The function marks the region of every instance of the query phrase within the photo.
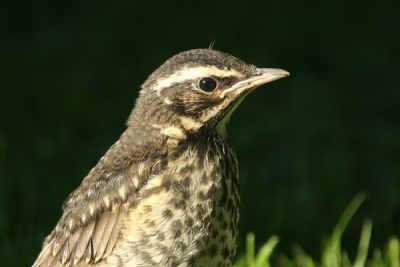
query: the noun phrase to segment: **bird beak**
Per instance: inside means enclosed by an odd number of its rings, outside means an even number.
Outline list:
[[[258,68],[256,73],[253,77],[248,80],[251,80],[256,81],[255,85],[257,86],[277,80],[286,77],[290,75],[290,73],[286,71],[281,69],[267,68]]]
[[[222,99],[227,94],[231,92],[235,95],[241,95],[245,91],[251,91],[255,89],[264,84],[283,78],[289,76],[289,72],[281,69],[267,68],[257,68],[257,70],[253,76],[244,80],[238,82],[231,87],[223,91],[220,96]]]

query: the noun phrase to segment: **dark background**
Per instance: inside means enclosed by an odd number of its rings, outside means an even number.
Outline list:
[[[357,192],[366,191],[369,197],[352,221],[345,235],[344,247],[351,251],[355,250],[362,220],[370,217],[374,223],[371,247],[382,246],[391,234],[399,234],[400,174],[400,78],[400,6],[399,1],[291,1],[235,1],[193,2],[185,1],[128,1],[103,3],[43,1],[31,2],[5,1],[0,4],[0,91],[0,256],[3,266],[29,266],[38,253],[43,239],[53,227],[61,214],[61,204],[123,130],[140,85],[153,70],[169,57],[183,50],[208,46],[211,41],[216,40],[214,48],[227,52],[260,67],[280,67],[292,72],[289,78],[270,84],[249,96],[232,118],[229,131],[241,164],[242,207],[240,244],[243,249],[243,238],[247,232],[254,231],[259,242],[265,241],[272,233],[281,236],[279,250],[288,253],[292,245],[298,243],[308,252],[318,256],[322,237],[330,232],[343,209]]]

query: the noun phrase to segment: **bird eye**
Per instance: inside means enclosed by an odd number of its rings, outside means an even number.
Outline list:
[[[210,77],[205,77],[201,79],[200,78],[199,85],[200,89],[204,91],[209,92],[213,91],[217,86],[217,82],[214,78]]]

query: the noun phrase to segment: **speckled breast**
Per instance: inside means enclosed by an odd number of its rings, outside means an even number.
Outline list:
[[[207,138],[206,143],[197,143],[189,144],[183,149],[174,155],[168,157],[166,170],[156,176],[151,178],[139,196],[137,205],[131,209],[122,234],[124,240],[116,246],[116,252],[114,258],[108,260],[122,263],[126,266],[202,266],[206,267],[221,266],[231,266],[236,247],[236,239],[238,232],[239,208],[239,190],[237,161],[234,153],[228,144],[225,138],[217,136]]]
[[[239,211],[240,202],[238,168],[237,160],[234,152],[230,146],[224,146],[224,152],[218,155],[222,156],[219,160],[221,174],[221,178],[219,182],[219,187],[216,196],[213,201],[213,209],[211,213],[210,236],[207,246],[207,253],[210,259],[215,259],[216,262],[214,262],[216,266],[231,266],[236,250],[236,241],[238,233]]]
[[[210,213],[201,219],[206,222],[210,221],[206,232],[207,234],[203,240],[205,249],[201,252],[199,257],[194,266],[231,266],[236,249],[236,240],[238,233],[239,209],[240,202],[239,193],[239,187],[238,166],[236,157],[234,152],[224,138],[216,137],[210,147],[209,153],[204,162],[204,169],[208,168],[213,169],[207,177],[209,181],[213,181],[211,187],[208,192],[212,192],[205,199],[211,203],[210,208]]]

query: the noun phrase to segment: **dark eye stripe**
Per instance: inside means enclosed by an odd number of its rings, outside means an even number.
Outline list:
[[[226,77],[219,77],[217,78],[221,85],[225,88],[230,86],[237,82],[239,79],[235,76],[228,76]]]
[[[212,77],[218,81],[219,87],[224,88],[226,88],[232,85],[240,80],[238,77],[234,76],[218,77],[220,76],[209,76]],[[164,88],[164,89],[169,88],[179,87],[184,88],[191,88],[191,87],[193,83],[198,83],[199,78],[194,78],[196,79],[190,79],[183,81],[174,83],[169,86]]]

